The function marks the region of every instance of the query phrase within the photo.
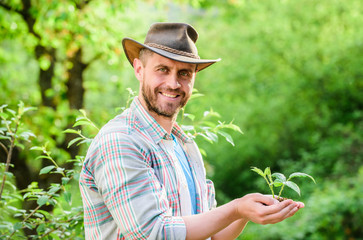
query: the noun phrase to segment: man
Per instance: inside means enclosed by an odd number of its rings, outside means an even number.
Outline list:
[[[247,195],[216,208],[212,181],[206,179],[205,171],[200,153],[194,141],[185,134],[176,123],[176,118],[179,111],[187,102],[192,93],[196,73],[220,60],[200,60],[195,43],[199,35],[191,25],[180,23],[155,23],[149,28],[144,44],[128,38],[123,39],[123,45],[127,58],[133,66],[135,75],[140,83],[139,94],[128,109],[105,125],[93,141],[86,156],[80,179],[80,184],[84,206],[84,220],[86,239],[235,239],[242,231],[248,221],[264,224],[277,223],[293,215],[305,205],[289,200],[280,203],[271,197],[256,193]]]

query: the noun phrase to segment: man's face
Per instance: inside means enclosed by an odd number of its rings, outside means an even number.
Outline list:
[[[146,106],[150,113],[155,117],[161,117],[174,118],[182,107],[184,107],[191,96],[195,78],[195,73],[196,65],[187,63],[177,62],[154,53],[152,54],[148,54],[146,61],[144,61],[145,66],[143,66],[141,62],[136,66],[140,69],[135,69],[135,71],[139,71],[139,76],[137,76],[140,81],[141,102]],[[136,61],[140,61],[137,58]]]

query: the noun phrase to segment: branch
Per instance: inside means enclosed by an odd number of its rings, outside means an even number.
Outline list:
[[[4,8],[6,10],[14,12],[21,14],[22,13],[18,10],[14,9],[10,6],[4,3],[3,0],[0,0],[0,7]]]
[[[0,145],[6,153],[6,155],[8,155],[8,151],[6,147],[3,143],[0,142]]]

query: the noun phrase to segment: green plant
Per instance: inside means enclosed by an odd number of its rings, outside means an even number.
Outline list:
[[[311,179],[314,183],[316,183],[314,178],[306,173],[298,172],[292,173],[287,179],[284,174],[280,173],[271,173],[270,167],[266,167],[264,171],[256,167],[252,167],[252,169],[251,170],[257,173],[264,178],[268,185],[271,191],[273,198],[275,198],[274,187],[280,187],[280,189],[279,193],[277,197],[278,200],[281,201],[281,195],[284,188],[286,186],[292,189],[299,194],[300,197],[301,193],[300,189],[296,183],[290,180],[293,178],[298,177],[307,177]]]
[[[223,137],[228,142],[233,146],[235,146],[232,136],[224,130],[230,129],[233,132],[243,133],[239,126],[235,125],[232,120],[231,122],[227,123],[216,120],[221,118],[220,114],[212,109],[212,108],[208,111],[204,111],[202,119],[197,119],[195,115],[190,113],[186,113],[185,107],[181,110],[180,123],[182,128],[191,138],[195,138],[201,136],[203,139],[212,144],[218,142],[219,135]],[[200,97],[205,96],[196,89],[193,89],[193,95],[191,96],[191,100]],[[200,149],[204,154],[205,155],[202,149]]]

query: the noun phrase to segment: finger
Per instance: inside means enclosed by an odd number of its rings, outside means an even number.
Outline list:
[[[269,206],[277,203],[279,202],[275,199],[271,197],[273,196],[268,195],[256,194],[256,196],[255,201],[258,202],[263,203],[261,204]]]
[[[288,205],[287,203],[281,204],[281,206],[279,206],[283,208],[278,208],[279,211],[276,211],[266,216],[266,221],[268,221],[272,223],[276,223],[280,222],[285,219],[292,216],[299,210],[298,206],[295,202],[291,201]],[[284,203],[286,201],[285,199]]]
[[[299,210],[300,208],[304,208],[305,206],[306,205],[302,202],[296,202],[298,205]]]

